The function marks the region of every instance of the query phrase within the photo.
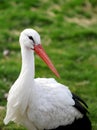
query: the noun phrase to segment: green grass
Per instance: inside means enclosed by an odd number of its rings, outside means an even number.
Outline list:
[[[8,92],[11,86],[17,78],[19,74],[21,66],[21,62],[20,47],[18,41],[19,35],[22,30],[26,28],[33,28],[37,30],[40,34],[42,39],[42,43],[46,51],[52,60],[59,72],[61,77],[60,79],[57,79],[41,60],[36,55],[36,77],[54,77],[60,82],[68,86],[73,92],[77,94],[85,100],[88,104],[90,113],[89,117],[92,122],[93,130],[97,130],[97,71],[97,14],[97,0],[85,0],[87,1],[81,0],[51,0],[53,1],[45,0],[34,0],[30,1],[26,0],[21,1],[19,0],[9,0],[11,1],[4,0],[0,0],[0,106],[6,106],[6,100],[3,95]],[[5,115],[5,109],[0,110],[0,130],[24,130],[26,129],[13,123],[6,126],[2,123]],[[3,51],[7,48],[10,52],[10,55],[6,57],[3,55]]]

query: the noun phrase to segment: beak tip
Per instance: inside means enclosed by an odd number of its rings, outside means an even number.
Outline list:
[[[61,78],[59,74],[57,77],[60,78]]]
[[[60,76],[58,72],[55,74],[57,78],[60,78]]]
[[[34,48],[35,51],[42,59],[48,66],[56,76],[56,77],[60,78],[60,76],[56,69],[52,63],[48,56],[45,52],[42,46],[39,44],[40,45],[35,45]]]

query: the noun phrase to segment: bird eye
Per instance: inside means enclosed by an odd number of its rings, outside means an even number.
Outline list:
[[[32,40],[35,44],[35,42],[32,36],[28,36],[30,40]]]

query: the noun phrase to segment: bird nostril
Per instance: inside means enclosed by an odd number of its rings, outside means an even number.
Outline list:
[[[36,50],[34,48],[30,48],[32,50]]]

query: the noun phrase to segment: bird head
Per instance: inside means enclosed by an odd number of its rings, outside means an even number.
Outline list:
[[[53,73],[58,77],[60,77],[56,69],[48,56],[43,48],[41,44],[41,41],[39,33],[33,29],[26,29],[22,31],[20,35],[20,39],[19,39],[21,46],[25,47],[36,52],[36,54],[40,56],[42,60],[46,63]]]

